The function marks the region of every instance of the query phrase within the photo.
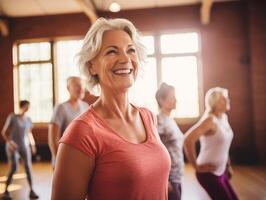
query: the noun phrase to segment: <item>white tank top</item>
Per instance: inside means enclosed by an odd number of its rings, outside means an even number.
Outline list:
[[[197,164],[212,164],[216,166],[216,170],[212,172],[214,174],[218,176],[222,175],[224,173],[228,159],[230,146],[233,138],[233,132],[228,122],[228,118],[226,114],[223,114],[221,118],[217,118],[216,116],[212,115],[213,116],[214,122],[217,126],[217,130],[214,134],[210,135],[204,135],[200,137],[200,146],[201,144],[200,152],[197,158]]]

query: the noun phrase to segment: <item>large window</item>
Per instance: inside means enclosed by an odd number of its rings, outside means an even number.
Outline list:
[[[195,118],[199,116],[199,85],[198,72],[199,42],[198,35],[195,31],[191,33],[185,33],[165,34],[153,36],[152,35],[143,37],[143,42],[147,48],[148,56],[148,61],[144,67],[144,75],[138,79],[136,86],[133,88],[132,99],[139,105],[148,107],[156,113],[158,112],[157,105],[155,98],[155,93],[161,82],[165,82],[174,86],[176,90],[177,104],[177,109],[173,112],[173,116],[177,118]]]
[[[197,32],[190,33],[178,33],[172,34],[150,35],[142,37],[143,42],[147,48],[148,56],[147,61],[140,71],[139,76],[136,83],[130,91],[130,97],[132,101],[138,105],[147,107],[155,113],[159,112],[155,98],[155,93],[160,83],[165,82],[174,86],[176,90],[177,104],[177,108],[173,115],[177,118],[194,118],[199,116],[199,86],[198,73],[199,41]],[[64,102],[68,97],[68,93],[66,89],[66,79],[70,76],[79,76],[79,70],[77,64],[76,54],[81,49],[82,40],[62,40],[60,41],[30,42],[20,43],[17,46],[17,61],[15,64],[15,89],[15,101],[26,99],[31,102],[31,107],[29,114],[34,122],[48,122],[52,114],[54,104]]]
[[[81,49],[82,41],[83,40],[73,40],[69,41],[60,41],[56,43],[56,66],[57,81],[58,79],[57,86],[57,102],[61,103],[62,102],[66,101],[68,98],[68,94],[66,86],[66,79],[70,76],[80,76],[79,67],[78,69],[77,63],[77,59],[76,55],[79,50]]]
[[[19,85],[18,89],[20,101],[25,99],[31,101],[31,107],[29,111],[29,114],[33,120],[39,122],[48,121],[51,115],[53,106],[52,73],[51,47],[50,42],[43,42],[39,43],[22,44],[18,45],[18,69],[17,71],[19,79]]]
[[[17,91],[15,91],[16,101],[25,99],[30,101],[31,105],[29,112],[29,115],[34,122],[48,122],[50,119],[52,114],[54,103],[60,103],[68,99],[68,93],[66,87],[66,79],[70,76],[79,76],[79,70],[77,66],[77,62],[76,55],[81,47],[81,40],[67,40],[63,41],[51,41],[43,42],[21,43],[17,45],[17,62],[15,66],[14,74],[17,78],[16,85]]]

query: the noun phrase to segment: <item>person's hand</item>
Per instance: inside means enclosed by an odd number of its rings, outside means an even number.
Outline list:
[[[168,184],[168,193],[172,192],[173,191],[173,187],[171,183],[169,181]]]
[[[31,145],[31,151],[33,155],[35,155],[37,151],[36,146],[35,145]]]
[[[11,151],[16,151],[18,147],[18,145],[12,140],[8,140],[7,143],[8,144]]]
[[[217,167],[215,165],[211,164],[204,164],[200,165],[197,165],[196,167],[196,171],[202,173],[210,172],[214,171]]]
[[[228,179],[231,179],[233,174],[233,170],[231,165],[229,164],[227,164],[226,169],[226,173],[228,177]]]

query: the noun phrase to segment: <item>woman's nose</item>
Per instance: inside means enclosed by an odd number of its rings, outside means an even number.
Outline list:
[[[131,61],[130,56],[126,53],[128,52],[122,52],[121,54],[120,52],[119,61],[122,63],[130,63]]]

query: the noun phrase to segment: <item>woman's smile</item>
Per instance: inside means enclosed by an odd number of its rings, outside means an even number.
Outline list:
[[[133,72],[133,69],[131,68],[121,68],[113,70],[113,72],[116,76],[117,75],[121,76],[122,74],[122,76],[129,75]]]

